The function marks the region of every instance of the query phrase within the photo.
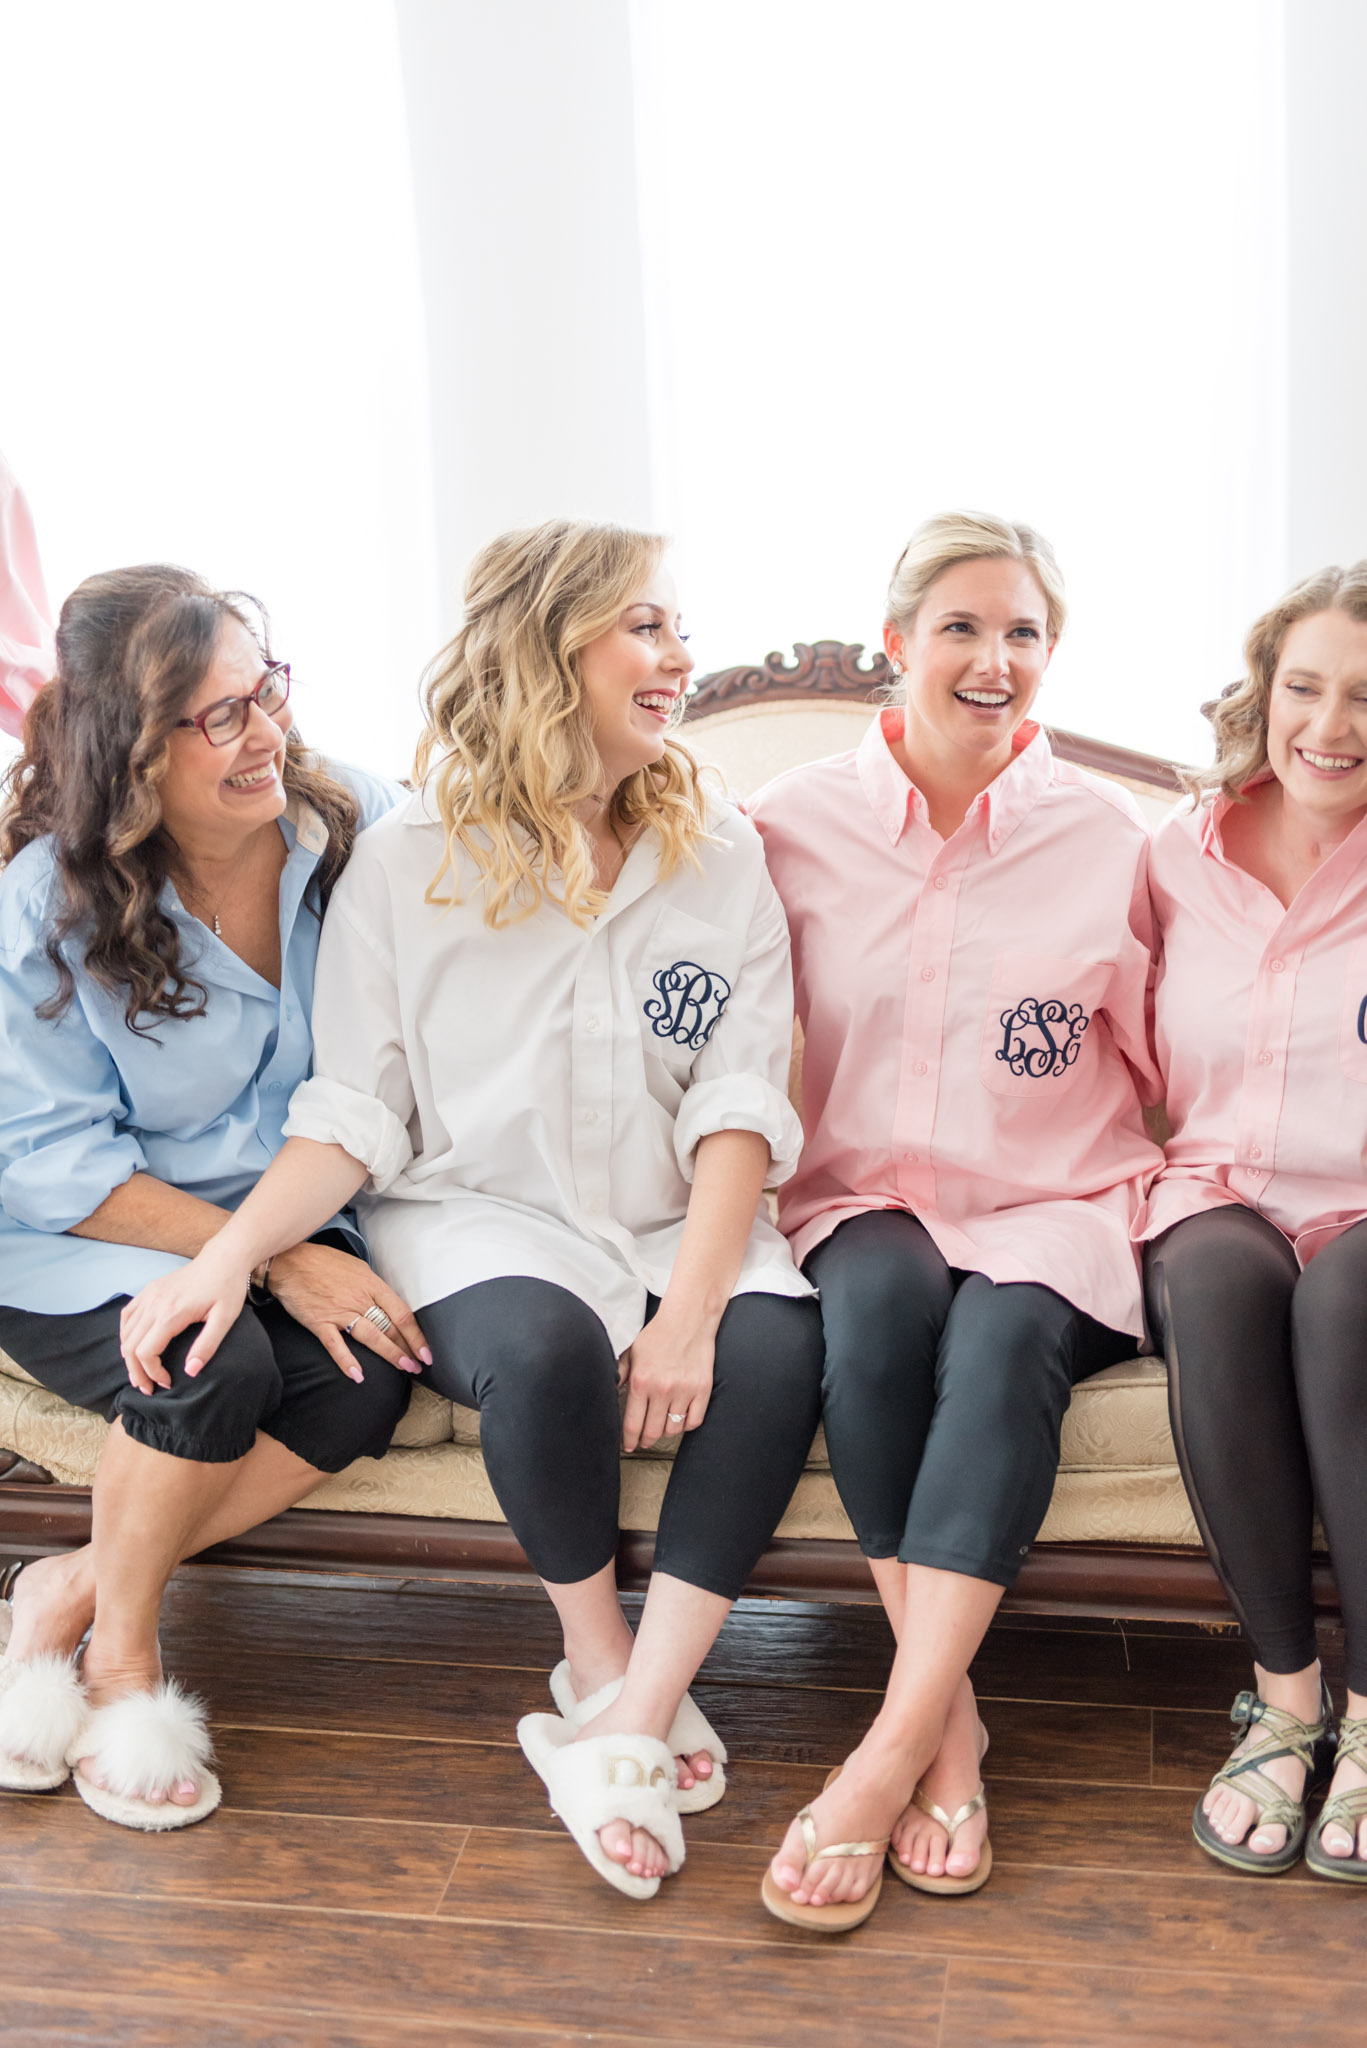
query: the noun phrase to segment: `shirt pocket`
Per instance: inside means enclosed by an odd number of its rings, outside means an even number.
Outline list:
[[[1367,942],[1360,942],[1347,950],[1340,1030],[1340,1064],[1346,1078],[1367,1085]]]
[[[738,933],[668,908],[657,918],[633,976],[634,999],[644,1046],[678,1074],[687,1072],[707,1043],[730,1001],[743,959],[743,939]]]
[[[1088,1049],[1093,1013],[1104,997],[1114,965],[1053,956],[1002,951],[996,955],[980,1049],[980,1077],[987,1090],[1002,1096],[1055,1099],[1070,1089],[1089,1062]]]

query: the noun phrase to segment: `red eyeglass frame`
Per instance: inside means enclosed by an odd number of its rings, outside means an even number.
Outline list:
[[[240,733],[231,734],[220,740],[211,739],[206,730],[206,721],[228,705],[239,704],[243,706],[243,730],[246,724],[250,706],[259,704],[261,692],[271,680],[284,675],[284,693],[281,700],[282,705],[288,701],[291,681],[291,664],[286,661],[270,663],[253,691],[239,697],[227,697],[216,701],[196,716],[175,721],[177,729],[197,729],[211,746],[229,745]]]

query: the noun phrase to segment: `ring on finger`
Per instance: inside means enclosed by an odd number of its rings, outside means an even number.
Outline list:
[[[671,1424],[679,1425],[685,1422],[687,1418],[687,1411],[679,1413],[671,1411],[667,1411],[667,1419]]]
[[[371,1322],[380,1334],[386,1334],[392,1327],[392,1320],[378,1304],[372,1304],[364,1313],[364,1319]]]
[[[349,1337],[354,1329],[355,1325],[361,1318],[359,1311],[344,1328],[344,1334]]]

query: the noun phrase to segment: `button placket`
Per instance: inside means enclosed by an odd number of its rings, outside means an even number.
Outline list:
[[[613,1034],[604,1025],[610,1014],[610,973],[607,929],[601,926],[590,936],[575,987],[570,1053],[570,1147],[576,1194],[580,1209],[596,1235],[610,1214],[611,1172]]]
[[[957,915],[957,900],[964,869],[963,857],[946,859],[947,847],[937,851],[919,895],[913,919],[907,971],[901,1068],[893,1129],[894,1170],[902,1197],[921,1209],[935,1208],[933,1140],[948,988],[948,973]]]
[[[1239,1123],[1236,1137],[1235,1170],[1246,1178],[1255,1198],[1263,1192],[1274,1162],[1284,1091],[1286,1063],[1300,955],[1288,949],[1277,934],[1271,940],[1255,980],[1247,1030]]]

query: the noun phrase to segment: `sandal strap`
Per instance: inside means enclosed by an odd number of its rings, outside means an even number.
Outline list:
[[[797,1817],[802,1832],[806,1854],[806,1868],[818,1860],[860,1856],[884,1856],[889,1846],[890,1837],[877,1841],[855,1841],[818,1848],[815,1823],[810,1806],[805,1806]]]
[[[1326,1823],[1337,1823],[1344,1826],[1350,1832],[1355,1832],[1358,1824],[1367,1816],[1367,1786],[1350,1788],[1326,1798],[1316,1824],[1321,1832]]]
[[[978,1791],[958,1809],[952,1818],[918,1786],[912,1794],[912,1803],[943,1827],[951,1847],[959,1828],[974,1814],[985,1807],[986,1801],[985,1789],[980,1785]]]
[[[1305,1800],[1296,1798],[1273,1781],[1264,1777],[1245,1760],[1243,1767],[1227,1767],[1212,1778],[1210,1790],[1223,1785],[1250,1799],[1258,1811],[1258,1819],[1252,1832],[1261,1827],[1281,1825],[1292,1831],[1301,1823]]]
[[[1367,1717],[1355,1717],[1343,1716],[1338,1724],[1335,1762],[1350,1761],[1367,1770]]]

